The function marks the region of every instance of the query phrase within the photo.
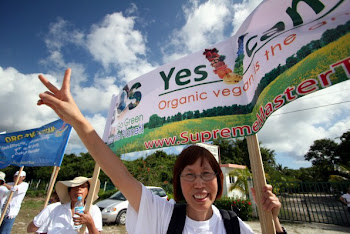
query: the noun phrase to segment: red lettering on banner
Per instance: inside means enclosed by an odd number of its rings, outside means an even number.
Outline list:
[[[276,104],[274,107],[276,109],[280,108],[285,102],[283,98],[281,97],[284,96],[280,94],[274,98],[273,103]]]
[[[350,57],[347,58],[343,60],[341,60],[341,61],[331,65],[331,68],[336,68],[334,67],[342,66],[348,78],[350,78]]]
[[[230,133],[230,129],[229,128],[225,128],[220,131],[220,136],[223,138],[231,138]]]
[[[327,87],[331,85],[331,82],[329,76],[334,73],[330,70],[328,71],[327,71],[323,73],[318,75],[318,77],[320,81],[321,85],[323,88]]]
[[[264,110],[265,108],[265,114],[267,117],[272,113],[274,109],[272,103],[270,102],[268,102],[265,106]]]
[[[218,137],[217,133],[221,130],[215,129],[217,130],[213,130],[213,138],[215,139],[219,138]]]
[[[270,51],[272,56],[272,57],[276,55],[276,49],[278,49],[278,51],[282,51],[283,49],[282,45],[280,43],[276,43],[278,44],[272,45],[270,46],[270,50],[266,50],[264,55],[265,55],[267,62],[270,58]],[[296,34],[291,34],[284,39],[283,44],[284,45],[286,46],[292,43],[296,38]]]
[[[285,94],[288,101],[291,101],[297,98],[297,96],[293,95],[291,92],[295,90],[295,89],[294,85],[293,87],[287,87],[284,92],[284,94]]]
[[[318,90],[317,83],[317,81],[313,79],[308,79],[310,80],[305,80],[305,81],[298,85],[297,89],[297,93],[301,95],[305,95],[307,94],[315,91]]]
[[[210,140],[212,137],[212,135],[210,131],[205,131],[201,132],[201,141],[204,142]]]
[[[253,123],[252,128],[252,129],[254,132],[258,132],[259,130],[260,129],[258,120],[257,120]]]

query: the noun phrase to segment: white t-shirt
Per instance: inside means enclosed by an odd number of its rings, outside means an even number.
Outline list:
[[[71,203],[69,202],[64,204],[63,204],[56,207],[52,210],[49,216],[49,220],[47,229],[47,233],[60,234],[76,234],[77,232],[73,228],[73,220],[71,210]],[[95,205],[92,205],[89,212],[92,217],[94,221],[95,227],[96,227],[98,231],[102,231],[102,217],[100,209]],[[87,227],[85,233],[88,233],[88,229]]]
[[[348,193],[345,194],[344,195],[343,193],[342,198],[347,199],[345,200],[349,203],[347,203],[347,207],[350,207],[350,202],[349,204],[350,200],[350,194]]]
[[[20,210],[21,206],[21,204],[24,198],[29,186],[27,182],[23,182],[15,186],[14,187],[13,197],[12,198],[9,206],[10,206],[9,216],[12,217],[10,216],[14,217],[17,216]],[[13,186],[14,184],[14,182],[7,183]]]
[[[60,202],[56,202],[45,207],[38,215],[34,217],[33,222],[34,225],[40,228],[35,232],[40,233],[46,233],[47,231],[47,223],[49,220],[49,216],[52,210],[58,206],[62,204]]]
[[[1,187],[0,185],[0,214],[1,216],[2,208],[6,202],[7,200],[7,198],[10,192],[7,188],[8,187],[6,187],[2,185]]]
[[[142,193],[140,205],[138,214],[129,203],[126,221],[126,228],[129,234],[154,233],[161,234],[166,233],[170,222],[174,206],[174,202],[170,202],[151,193],[147,188],[142,185]],[[213,215],[208,221],[195,221],[186,216],[185,225],[183,233],[187,234],[194,233],[198,234],[202,233],[225,234],[226,232],[220,212],[213,204]],[[238,217],[241,234],[251,234],[253,233],[252,229],[239,218]]]

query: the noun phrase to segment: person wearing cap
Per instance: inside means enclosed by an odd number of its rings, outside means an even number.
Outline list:
[[[48,218],[47,227],[47,233],[61,233],[68,234],[77,232],[73,228],[74,223],[79,224],[85,224],[87,228],[86,229],[85,233],[100,233],[102,230],[102,217],[100,209],[96,205],[92,205],[89,212],[84,210],[84,214],[79,214],[78,213],[79,217],[73,219],[74,211],[74,206],[77,201],[80,195],[84,204],[91,184],[92,178],[80,177],[76,177],[72,180],[64,181],[58,181],[56,184],[55,189],[60,200],[61,204],[54,208],[50,213]],[[97,180],[96,192],[93,198],[93,202],[98,198],[97,194],[100,187],[100,182],[101,181]]]
[[[27,182],[24,182],[24,181],[26,177],[26,172],[22,170],[20,174],[18,170],[14,175],[13,180],[16,181],[18,176],[19,176],[17,185],[14,185],[14,182],[6,183],[3,184],[8,190],[13,192],[13,196],[11,200],[7,210],[6,209],[6,214],[2,223],[0,227],[0,233],[3,234],[11,233],[11,230],[13,226],[15,219],[19,212],[21,207],[21,204],[24,198],[29,186]]]
[[[51,195],[49,201],[49,205],[44,208],[39,214],[35,216],[32,222],[28,224],[27,228],[27,232],[30,233],[36,232],[37,233],[47,233],[47,223],[49,219],[48,219],[51,212],[51,211],[59,205],[61,205],[59,198],[55,190]]]

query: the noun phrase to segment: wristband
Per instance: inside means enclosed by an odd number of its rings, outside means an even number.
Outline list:
[[[287,232],[283,226],[282,228],[283,232],[277,232],[276,230],[276,234],[287,234]]]

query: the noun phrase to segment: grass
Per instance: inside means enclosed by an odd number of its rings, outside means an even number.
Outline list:
[[[25,197],[22,203],[20,212],[19,213],[15,221],[12,231],[12,233],[26,233],[27,226],[33,219],[43,208],[45,198],[31,197]]]

